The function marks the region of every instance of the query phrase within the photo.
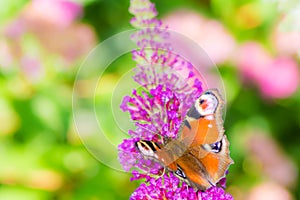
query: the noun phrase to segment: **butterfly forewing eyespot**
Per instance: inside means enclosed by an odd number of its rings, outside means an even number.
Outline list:
[[[199,101],[200,113],[202,115],[209,115],[214,114],[216,110],[219,103],[218,99],[215,95],[214,93],[210,92],[206,92],[200,97]]]

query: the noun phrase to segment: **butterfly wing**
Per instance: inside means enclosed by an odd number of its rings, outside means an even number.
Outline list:
[[[193,187],[198,189],[201,190],[205,190],[210,187],[211,187],[210,179],[207,175],[205,166],[200,162],[198,158],[197,158],[193,155],[189,153],[187,153],[182,156],[174,162],[175,163],[170,166],[174,168],[172,168],[168,167],[174,172],[174,174],[182,180],[186,182]]]
[[[199,147],[193,147],[189,152],[197,158],[198,158],[202,165],[205,166],[205,172],[206,176],[211,184],[214,185],[221,179],[225,176],[225,174],[229,167],[233,162],[233,161],[230,157],[229,144],[229,140],[228,142],[227,138],[225,134],[222,139],[222,140],[213,144],[206,144]]]
[[[188,112],[186,117],[182,124],[180,132],[179,139],[187,149],[188,153],[192,155],[197,161],[193,161],[193,166],[188,165],[192,162],[184,159],[178,159],[177,163],[182,162],[183,170],[187,175],[188,179],[200,189],[205,188],[206,189],[216,184],[220,179],[224,177],[227,169],[233,162],[229,154],[229,143],[224,133],[222,115],[222,110],[224,106],[224,101],[217,89],[213,89],[205,92],[197,99],[195,103]],[[199,173],[194,173],[195,169]],[[198,168],[205,169],[203,170],[198,170]],[[181,156],[186,158],[186,155]]]
[[[184,142],[187,146],[199,146],[199,144],[211,144],[221,140],[224,133],[222,115],[222,110],[224,106],[224,101],[221,95],[217,89],[211,89],[203,93],[195,102],[188,112],[186,117],[183,122],[179,131],[179,135],[178,139]]]
[[[211,144],[221,140],[223,136],[224,132],[222,127],[220,130],[219,126],[215,120],[209,120],[205,118],[200,118],[197,120],[188,120],[190,121],[185,120],[184,124],[181,129],[181,134],[179,140],[183,141],[187,147],[199,146],[201,144]]]
[[[169,152],[173,154],[165,157],[174,159],[172,160],[168,160],[169,163],[164,164],[171,170],[181,179],[187,182],[192,186],[201,190],[205,190],[211,187],[216,185],[220,179],[224,177],[229,165],[233,163],[232,159],[230,158],[229,151],[229,143],[225,135],[220,141],[210,145],[206,144],[202,146],[192,148],[187,151],[179,156],[181,150],[174,150],[180,148],[180,146],[184,147],[185,146],[178,141],[174,142],[171,142],[169,146],[168,145]],[[177,158],[173,157],[177,155]]]
[[[170,170],[173,171],[176,176],[182,180],[187,182],[190,185],[201,190],[204,190],[212,186],[211,178],[207,171],[206,166],[201,161],[198,157],[201,149],[198,149],[198,151],[194,151],[188,152],[185,147],[183,143],[177,140],[170,141],[169,143],[162,148],[159,147],[159,145],[151,141],[142,140],[142,141],[137,142],[137,146],[141,153],[144,155],[155,159],[161,163]],[[204,152],[204,149],[201,150]]]

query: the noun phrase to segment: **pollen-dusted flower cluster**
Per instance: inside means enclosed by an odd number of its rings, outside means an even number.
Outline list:
[[[153,141],[159,144],[164,144],[164,138],[176,138],[180,125],[188,110],[202,91],[202,84],[194,73],[192,64],[183,58],[177,55],[172,52],[172,44],[167,43],[166,40],[169,36],[167,28],[162,25],[161,21],[156,19],[157,12],[154,4],[146,0],[131,0],[130,8],[129,10],[135,17],[130,21],[133,26],[139,29],[133,34],[131,39],[140,47],[132,52],[133,58],[137,63],[135,69],[135,74],[133,78],[141,87],[133,91],[130,96],[125,96],[120,107],[125,112],[129,112],[131,119],[135,124],[135,130],[129,130],[130,139],[124,139],[122,143],[118,146],[119,154],[119,159],[125,171],[131,171],[133,176],[130,180],[145,179],[145,182],[141,184],[131,196],[131,200],[140,199],[202,199],[232,199],[231,195],[225,194],[223,188],[213,187],[204,192],[198,191],[181,181],[171,172],[167,171],[162,175],[163,167],[160,163],[152,159],[145,158],[136,148],[136,142],[142,140],[148,140]]]

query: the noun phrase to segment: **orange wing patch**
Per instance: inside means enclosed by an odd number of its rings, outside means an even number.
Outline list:
[[[188,122],[190,126],[190,127],[186,126],[186,125],[182,127],[181,133],[180,137],[186,145],[192,147],[194,146],[198,146],[202,144],[211,144],[221,140],[223,136],[223,131],[218,129],[220,128],[219,127],[215,120],[210,120],[203,118],[198,119],[200,120],[195,120]]]

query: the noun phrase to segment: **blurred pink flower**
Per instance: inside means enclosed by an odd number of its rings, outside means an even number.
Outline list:
[[[249,42],[242,45],[237,52],[238,52],[237,63],[237,65],[243,75],[244,76],[249,79],[257,79],[261,76],[265,74],[266,71],[267,73],[269,63],[273,62],[272,61],[271,55],[258,43],[254,42]]]
[[[292,58],[286,57],[281,57],[273,59],[269,53],[259,44],[255,42],[249,42],[242,45],[239,50],[237,56],[237,65],[242,74],[245,78],[255,82],[258,86],[262,94],[267,97],[274,98],[286,98],[293,94],[297,90],[299,83],[299,69],[296,62]]]
[[[1,67],[8,68],[11,64],[12,66],[13,60],[13,58],[11,54],[10,49],[8,42],[4,40],[0,40],[0,69]]]
[[[269,66],[269,70],[265,76],[261,76],[259,82],[262,93],[270,97],[279,98],[284,98],[288,97],[294,93],[298,88],[299,84],[299,69],[296,62],[293,59],[289,58],[275,58]]]
[[[92,27],[88,26],[88,25],[76,22],[75,19],[82,13],[82,9],[81,5],[69,0],[34,0],[26,6],[18,20],[22,21],[23,25],[27,32],[34,34],[36,38],[40,41],[44,48],[51,53],[62,56],[62,57],[67,63],[71,63],[83,55],[87,54],[96,44],[96,37]]]
[[[298,53],[300,53],[300,32],[294,31],[290,31],[278,29],[280,28],[278,27],[277,26],[273,34],[273,39],[275,46],[275,47],[280,54],[285,55],[294,55]]]
[[[72,24],[73,21],[82,13],[82,9],[81,5],[72,1],[68,0],[33,0],[27,4],[21,12],[17,19],[11,22],[5,29],[5,35],[9,38],[19,38],[25,31],[39,32],[45,28],[51,32],[52,28],[55,29],[63,29]]]
[[[233,54],[236,44],[234,39],[231,35],[219,21],[205,18],[198,13],[188,10],[180,10],[174,12],[163,18],[163,22],[168,25],[170,29],[185,35],[192,39],[202,47],[207,53],[212,60],[217,64],[222,63],[229,59]]]
[[[92,27],[88,25],[75,21],[75,20],[83,11],[81,5],[70,0],[33,0],[28,3],[16,18],[4,28],[6,39],[10,41],[10,47],[13,59],[19,63],[23,70],[29,70],[24,74],[39,72],[32,69],[37,69],[35,64],[30,68],[28,64],[32,64],[39,60],[43,60],[43,62],[39,61],[41,66],[46,63],[45,58],[53,60],[49,62],[56,62],[55,59],[58,59],[60,64],[69,66],[86,54],[96,45],[96,36]],[[26,35],[30,35],[38,42],[31,45],[36,45],[32,49],[41,49],[40,53],[29,52],[25,49],[31,49],[25,45]],[[34,62],[28,60],[23,58],[28,58],[28,54],[31,57],[35,57]],[[36,74],[31,75],[35,78]],[[31,79],[33,77],[27,76]]]
[[[26,76],[28,78],[33,81],[39,80],[43,77],[44,73],[44,69],[42,68],[42,64],[40,60],[39,59],[34,57],[24,56],[21,60],[21,66],[22,70]]]
[[[20,39],[20,37],[24,34],[25,30],[26,32],[24,24],[22,20],[16,19],[18,20],[15,20],[9,24],[8,24],[6,28],[5,26],[4,35],[7,37],[11,39]]]
[[[82,7],[80,4],[70,0],[33,0],[27,6],[24,11],[24,18],[26,18],[26,21],[30,21],[34,22],[31,24],[34,24],[38,26],[43,24],[38,24],[41,23],[46,23],[49,25],[56,26],[65,27],[69,25],[81,14],[82,14]]]
[[[255,158],[256,161],[258,161],[260,166],[261,166],[264,173],[270,181],[275,182],[283,186],[291,188],[294,186],[297,180],[297,169],[295,165],[284,152],[272,137],[260,130],[255,129],[257,130],[253,130],[247,139],[247,147],[249,152],[251,156]]]
[[[42,29],[37,33],[35,35],[39,40],[45,49],[51,53],[62,57],[64,61],[70,64],[88,53],[96,44],[96,36],[94,31],[92,27],[88,25],[79,23],[74,23],[64,29],[57,29],[53,28],[51,32],[47,32],[48,29]]]
[[[292,196],[288,190],[280,185],[271,182],[267,182],[256,186],[251,190],[247,196],[246,200],[291,200],[293,199]]]

